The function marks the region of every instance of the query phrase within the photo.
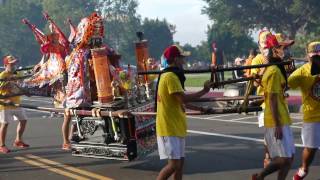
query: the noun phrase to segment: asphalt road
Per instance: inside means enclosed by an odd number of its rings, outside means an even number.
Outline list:
[[[17,123],[11,123],[8,130],[7,143],[8,147],[12,148],[13,152],[6,154],[0,154],[0,180],[46,180],[69,179],[118,179],[122,180],[131,179],[144,180],[155,179],[158,173],[166,162],[159,160],[157,151],[141,159],[130,162],[125,162],[113,160],[95,159],[71,156],[71,153],[61,150],[61,146],[62,140],[60,130],[62,122],[62,117],[50,117],[50,114],[36,111],[26,111],[29,118],[28,125],[24,137],[25,141],[32,146],[27,149],[16,149],[11,146],[15,136],[15,128]],[[193,116],[188,116],[188,133],[186,147],[186,162],[184,174],[184,179],[189,180],[225,179],[226,180],[249,180],[252,174],[257,172],[262,168],[263,160],[263,145],[262,147],[263,129],[257,128],[257,117],[253,114],[246,115],[232,114],[201,116],[197,117]],[[290,179],[301,162],[301,141],[300,137],[301,125],[301,114],[291,114],[294,122],[293,127],[296,146],[296,156],[294,164],[289,174],[288,179]],[[320,180],[320,154],[318,153],[311,167],[307,180]],[[47,99],[43,98],[26,98],[30,100],[24,101],[34,105],[49,106],[51,102]],[[265,179],[273,180],[277,178],[273,175]]]

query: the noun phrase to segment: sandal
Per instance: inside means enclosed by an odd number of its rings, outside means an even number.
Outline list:
[[[71,144],[69,143],[64,143],[62,146],[62,150],[66,150],[67,151],[71,150]]]
[[[10,150],[5,146],[0,146],[0,153],[6,154],[10,152]]]
[[[13,144],[14,147],[23,148],[27,148],[30,146],[22,141],[15,141]]]

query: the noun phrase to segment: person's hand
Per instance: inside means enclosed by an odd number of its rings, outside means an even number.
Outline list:
[[[203,90],[206,92],[209,92],[211,88],[214,88],[214,82],[212,82],[209,80],[207,80],[204,84]]]
[[[282,127],[280,126],[276,126],[275,131],[275,137],[277,141],[278,139],[281,140],[283,136],[283,134]]]

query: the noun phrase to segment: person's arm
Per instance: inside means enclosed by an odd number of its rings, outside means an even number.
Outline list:
[[[210,88],[213,86],[213,82],[207,81],[206,81],[204,85],[203,89],[195,93],[193,93],[187,94],[183,92],[177,92],[172,94],[176,97],[176,98],[181,104],[185,104],[189,102],[191,102],[198,99],[202,96],[209,92]]]
[[[295,70],[288,78],[288,86],[293,89],[294,89],[298,88],[301,84],[301,83],[303,80],[303,78],[304,80],[303,75],[300,67],[299,69]]]

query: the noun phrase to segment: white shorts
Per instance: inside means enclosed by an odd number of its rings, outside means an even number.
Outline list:
[[[17,121],[23,120],[27,120],[27,118],[25,114],[25,110],[21,108],[14,108],[16,109],[12,109],[0,110],[0,123],[4,123],[5,124],[9,123],[9,121],[14,121],[19,120]]]
[[[262,112],[258,112],[258,127],[263,127],[264,125],[264,110],[260,111]]]
[[[301,135],[302,140],[304,147],[313,148],[320,148],[320,123],[303,123],[303,125]]]
[[[275,128],[265,128],[265,139],[271,158],[280,157],[293,157],[295,150],[293,134],[290,126],[283,126],[282,128],[282,132],[283,136],[281,140],[277,140],[275,137]]]
[[[178,137],[172,136],[157,136],[158,149],[159,153],[160,159],[181,159],[181,158],[185,157],[185,138]]]

